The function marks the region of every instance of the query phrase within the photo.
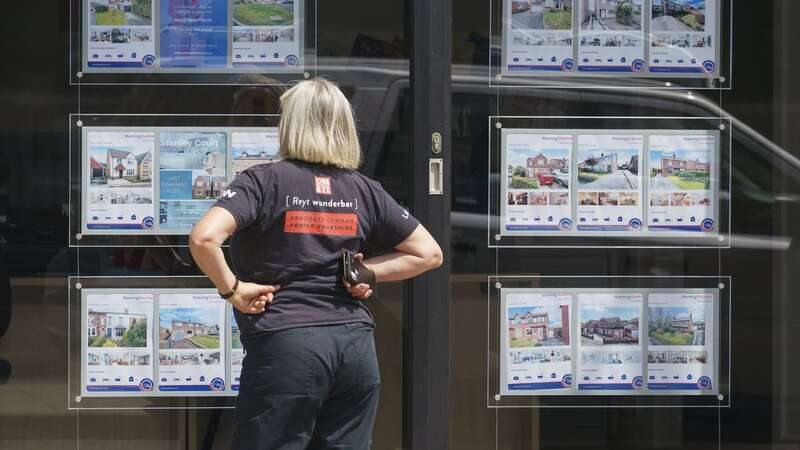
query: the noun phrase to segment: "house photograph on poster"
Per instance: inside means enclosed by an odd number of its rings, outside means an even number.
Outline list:
[[[639,188],[639,158],[637,150],[609,150],[605,151],[595,150],[579,150],[578,179],[581,189],[635,190]]]
[[[626,344],[637,345],[639,341],[640,320],[637,307],[609,307],[596,308],[582,307],[580,312],[582,320],[580,324],[581,332],[581,344],[586,345],[622,345]]]
[[[705,0],[652,0],[652,14],[651,31],[657,31],[678,32],[705,31],[706,15]]]
[[[642,26],[642,12],[643,0],[580,0],[581,8],[581,28],[585,30],[605,31],[622,30],[641,30]]]
[[[146,314],[136,313],[131,313],[126,310],[119,311],[105,310],[94,310],[90,308],[88,312],[87,327],[88,347],[146,347],[149,329]]]
[[[528,306],[508,308],[508,339],[510,348],[518,348],[548,346],[570,346],[569,313],[569,305],[549,305],[545,306]]]
[[[700,346],[705,345],[705,313],[703,305],[693,308],[687,306],[671,307],[653,307],[649,308],[648,328],[649,332],[649,345],[663,345]]]
[[[677,150],[672,152],[652,151],[650,157],[650,186],[652,190],[708,190],[712,187],[710,177],[711,167],[708,153],[701,151]]]
[[[164,349],[218,349],[220,345],[220,326],[217,322],[217,308],[185,308],[179,307],[162,309],[160,313],[159,348]]]
[[[234,26],[289,26],[293,25],[294,19],[294,0],[234,0],[233,5],[233,22]]]
[[[89,9],[90,25],[118,25],[149,26],[152,22],[152,0],[89,0]]]
[[[572,6],[573,0],[512,0],[512,26],[517,29],[536,30],[568,30],[572,29]]]
[[[509,150],[509,163],[507,168],[508,184],[508,189],[536,189],[563,190],[569,188],[569,169],[568,150],[543,150],[529,155],[521,154],[519,149]]]

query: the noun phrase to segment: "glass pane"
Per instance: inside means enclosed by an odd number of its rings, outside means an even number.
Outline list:
[[[185,236],[92,236],[92,242],[75,239],[83,215],[79,201],[81,165],[75,158],[80,156],[81,126],[139,127],[155,132],[156,127],[268,127],[276,125],[263,117],[278,114],[278,99],[288,81],[304,78],[304,73],[278,76],[263,73],[203,75],[201,81],[188,74],[170,74],[170,79],[157,80],[127,75],[102,79],[103,85],[77,83],[65,85],[65,75],[75,75],[75,59],[68,60],[69,48],[80,48],[80,23],[71,23],[75,12],[67,1],[51,8],[42,8],[37,17],[23,15],[8,22],[8,30],[16,36],[38,28],[28,42],[41,50],[37,58],[29,59],[25,70],[5,72],[2,93],[19,107],[6,116],[0,148],[0,384],[8,396],[0,408],[0,447],[23,449],[136,447],[157,448],[229,448],[232,424],[232,398],[175,398],[159,404],[145,404],[105,398],[76,399],[76,385],[72,384],[73,364],[80,361],[80,315],[74,315],[74,283],[97,278],[115,288],[146,287],[190,287],[183,277],[199,275],[186,246]],[[363,173],[381,182],[400,203],[409,206],[411,125],[406,42],[407,1],[381,5],[360,1],[346,6],[325,3],[306,10],[306,37],[316,44],[305,48],[314,61],[316,73],[337,82],[355,107],[364,155]],[[382,380],[380,405],[374,436],[375,448],[402,448],[403,360],[403,285],[389,282],[381,288],[381,298],[370,305],[377,323],[376,338]],[[141,406],[172,407],[167,409],[145,409]],[[112,84],[142,82],[134,85]]]
[[[797,131],[793,128],[797,90],[792,82],[798,67],[788,62],[796,52],[794,20],[800,12],[792,2],[761,4],[734,2],[737,20],[733,33],[732,59],[738,62],[728,78],[734,90],[696,90],[673,80],[670,89],[649,89],[625,76],[614,77],[615,88],[609,90],[606,78],[583,88],[555,89],[552,76],[524,76],[540,83],[513,83],[505,74],[499,84],[494,69],[503,66],[498,2],[490,12],[484,2],[468,1],[453,10],[453,166],[451,352],[451,447],[461,449],[620,449],[762,447],[797,446],[800,438],[790,425],[797,421],[797,392],[790,380],[796,365],[790,349],[797,338],[793,325],[796,228],[791,220],[797,217]],[[509,199],[500,196],[508,167],[495,165],[501,132],[511,120],[523,123],[518,128],[544,133],[556,130],[580,134],[582,119],[600,116],[605,121],[622,120],[623,129],[640,130],[641,119],[654,116],[673,125],[706,117],[730,119],[729,187],[720,187],[720,201],[730,204],[729,243],[717,248],[635,248],[599,235],[583,248],[569,247],[552,236],[540,237],[537,242],[493,243],[502,225],[499,208],[491,207]],[[517,332],[520,324],[501,322],[497,281],[540,278],[552,284],[525,282],[523,288],[563,286],[579,288],[576,278],[603,284],[619,279],[645,279],[696,280],[700,277],[730,278],[729,361],[730,385],[719,384],[731,404],[697,404],[684,398],[610,395],[527,395],[494,397],[500,386],[500,362],[516,353],[534,361],[545,347],[526,343],[506,355],[501,346],[501,334]],[[649,324],[647,339],[687,339],[689,332],[665,321],[660,329]],[[550,182],[523,166],[516,176],[520,182],[536,182],[538,186],[516,188],[529,195]],[[581,339],[604,340],[615,332],[574,322]],[[521,0],[516,7],[555,12],[563,2]],[[618,329],[622,337],[636,329],[631,320]],[[652,2],[643,2],[647,8],[662,3],[683,6],[694,2]],[[758,61],[770,68],[765,70],[740,61]],[[532,324],[528,342],[540,341]],[[621,2],[596,2],[600,7],[610,8]],[[661,168],[648,174],[652,179],[664,174]],[[574,9],[595,2],[571,2]],[[600,355],[612,355],[615,351],[600,347]],[[751,354],[766,355],[757,361],[743,356]],[[541,335],[543,345],[556,336]],[[755,43],[754,36],[760,36],[769,43]],[[525,319],[533,322],[537,316],[531,312]],[[502,120],[502,128],[496,128],[494,119]],[[529,241],[532,233],[520,233]],[[654,366],[661,355],[653,355]]]

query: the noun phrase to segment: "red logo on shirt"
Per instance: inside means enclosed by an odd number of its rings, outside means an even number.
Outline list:
[[[358,231],[358,216],[354,213],[337,213],[297,211],[287,211],[285,216],[284,233],[320,234],[325,235],[356,236]]]
[[[321,195],[332,195],[331,178],[329,177],[319,177],[315,176],[315,182],[316,194]]]

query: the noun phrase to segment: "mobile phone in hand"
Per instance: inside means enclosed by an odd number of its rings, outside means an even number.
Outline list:
[[[359,262],[355,260],[354,254],[347,250],[342,250],[342,275],[343,279],[352,285],[355,285],[363,283],[373,286],[375,285],[375,277],[374,272]]]

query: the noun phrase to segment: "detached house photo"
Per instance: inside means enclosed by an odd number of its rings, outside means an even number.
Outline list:
[[[533,156],[517,161],[511,161],[507,168],[510,189],[569,189],[569,164],[566,151],[554,150],[545,150]]]
[[[705,345],[705,322],[702,309],[695,309],[691,310],[687,307],[651,307],[649,317],[649,345]]]

